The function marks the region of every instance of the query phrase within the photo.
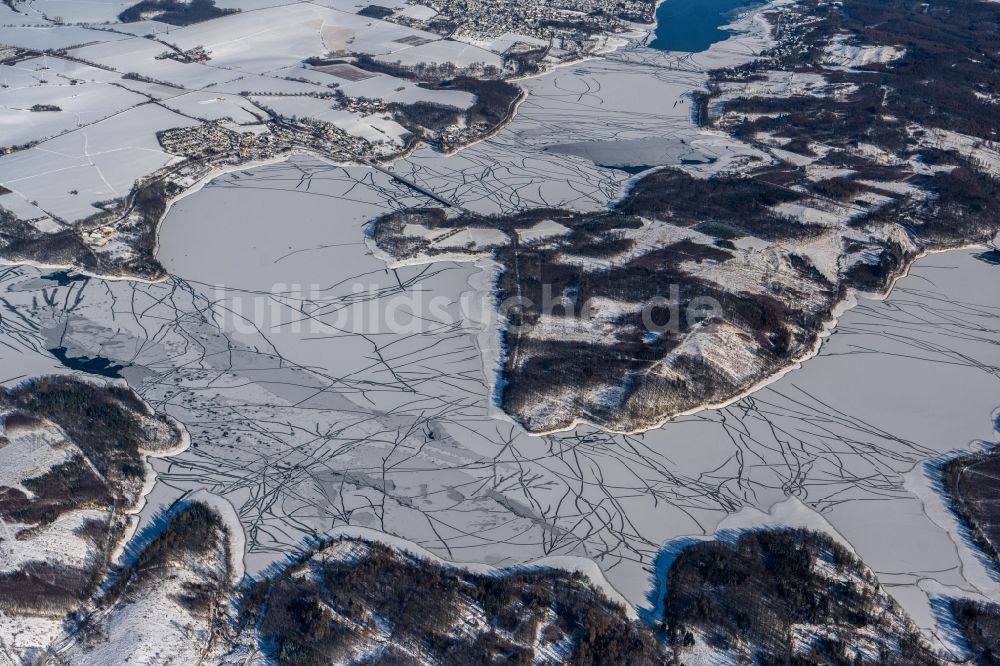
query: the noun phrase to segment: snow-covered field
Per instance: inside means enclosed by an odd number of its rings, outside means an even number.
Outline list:
[[[408,64],[454,62],[459,68],[474,64],[502,65],[497,53],[408,27],[357,15],[354,3],[230,3],[244,11],[183,27],[172,27],[152,21],[104,26],[124,8],[120,2],[71,3],[45,2],[20,6],[15,25],[0,27],[0,45],[46,53],[0,65],[0,184],[12,191],[0,204],[23,219],[40,220],[40,224],[77,221],[99,212],[93,204],[125,196],[135,183],[175,159],[161,150],[156,137],[157,131],[215,121],[246,131],[260,131],[263,105],[288,118],[311,119],[328,122],[350,134],[374,142],[389,140],[400,148],[407,132],[387,115],[344,110],[331,100],[332,89],[342,84],[345,95],[405,103],[421,101],[464,108],[475,100],[468,92],[424,89],[406,80],[378,73],[354,82],[303,66],[306,59],[344,50]],[[202,48],[206,58],[183,63],[176,54]]]
[[[163,151],[157,143],[155,132],[173,127],[191,126],[197,122],[160,107],[144,105],[130,109],[109,118],[49,140],[33,148],[0,158],[0,180],[13,194],[36,204],[48,214],[66,220],[82,219],[97,212],[92,203],[123,197],[130,191],[136,179],[174,161],[175,157]]]

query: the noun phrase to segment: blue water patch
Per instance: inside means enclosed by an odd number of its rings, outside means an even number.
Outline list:
[[[60,286],[67,286],[74,282],[84,281],[85,282],[89,280],[89,277],[77,274],[72,274],[67,271],[57,271],[44,276],[45,279],[55,282]]]
[[[732,15],[735,10],[760,3],[753,0],[664,0],[657,9],[656,16],[657,22],[654,39],[647,45],[652,48],[665,51],[700,52],[706,50],[713,44],[729,38],[731,33],[720,28],[732,21]]]
[[[114,363],[104,357],[69,356],[67,348],[62,346],[47,350],[65,366],[70,369],[110,378],[122,378],[120,372],[125,366]]]
[[[978,259],[987,263],[995,265],[1000,265],[1000,250],[996,249],[993,249],[986,252],[974,256]]]

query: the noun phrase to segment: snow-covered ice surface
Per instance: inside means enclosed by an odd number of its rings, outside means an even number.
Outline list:
[[[648,571],[664,544],[679,537],[710,534],[732,513],[749,507],[765,511],[791,496],[831,525],[879,575],[921,626],[932,627],[926,580],[974,594],[978,580],[966,580],[953,536],[926,514],[921,499],[906,483],[907,474],[930,458],[993,436],[990,419],[999,386],[995,360],[1000,300],[990,287],[997,269],[964,251],[933,255],[919,261],[886,302],[865,301],[844,315],[818,357],[766,388],[726,408],[681,418],[639,436],[612,435],[589,428],[538,438],[491,417],[476,328],[461,312],[462,295],[471,303],[476,266],[444,263],[390,270],[364,246],[361,225],[384,205],[412,205],[414,196],[380,173],[301,160],[223,177],[175,206],[162,230],[160,256],[174,277],[161,285],[93,280],[59,286],[29,267],[6,271],[0,289],[42,332],[66,325],[64,344],[76,354],[99,355],[130,366],[122,373],[147,401],[187,425],[193,445],[178,456],[152,461],[159,476],[143,515],[149,516],[189,490],[207,489],[235,506],[247,532],[247,571],[259,571],[315,534],[349,524],[400,537],[449,561],[509,565],[560,555],[593,559],[621,595],[644,608],[651,583]],[[417,325],[406,314],[418,299],[444,295],[450,303]],[[384,324],[393,311],[404,330],[392,333]],[[45,358],[43,334],[37,332],[36,354]]]
[[[997,267],[975,259],[976,250],[932,255],[919,260],[885,301],[863,301],[844,315],[818,355],[793,372],[730,406],[686,416],[639,435],[618,435],[587,427],[537,438],[494,416],[477,324],[483,284],[479,266],[446,262],[390,268],[364,244],[364,223],[388,209],[427,204],[427,200],[380,172],[298,159],[223,176],[174,205],[161,230],[158,256],[172,276],[160,284],[92,279],[61,284],[34,267],[0,270],[0,293],[22,316],[2,319],[4,384],[53,368],[49,341],[55,330],[72,355],[100,356],[125,367],[123,377],[147,402],[184,423],[193,440],[188,450],[152,463],[158,474],[142,519],[191,491],[207,491],[233,505],[246,532],[246,571],[259,572],[313,536],[344,528],[374,530],[453,562],[507,565],[569,557],[593,560],[613,587],[636,608],[649,609],[652,571],[666,543],[727,528],[787,522],[822,526],[851,545],[922,628],[935,630],[929,597],[942,587],[968,594],[995,594],[992,579],[964,566],[969,549],[913,475],[931,459],[994,437],[991,419],[1000,387]],[[740,20],[759,31],[690,57],[632,48],[522,82],[529,92],[514,122],[489,140],[447,157],[423,148],[395,166],[396,172],[471,209],[494,212],[541,205],[596,210],[617,197],[631,176],[622,170],[597,165],[619,162],[620,148],[657,136],[656,161],[664,163],[696,152],[706,159],[684,167],[699,174],[767,157],[726,137],[693,129],[687,92],[704,81],[703,69],[745,59],[766,42],[752,13]],[[300,55],[275,51],[259,67],[286,65]],[[236,58],[241,45],[216,43],[213,51],[218,59]],[[542,223],[534,234],[559,233]],[[190,45],[211,41],[195,32]]]
[[[769,42],[758,25],[751,34],[723,41],[701,54],[676,54],[660,52],[633,44],[600,58],[561,67],[548,74],[518,82],[528,93],[513,122],[490,139],[447,157],[424,147],[394,165],[394,170],[430,190],[476,211],[495,213],[545,206],[584,210],[604,209],[633,176],[619,167],[679,165],[695,173],[707,174],[749,162],[769,162],[772,158],[729,137],[698,129],[692,124],[691,91],[705,86],[708,68],[745,62]]]

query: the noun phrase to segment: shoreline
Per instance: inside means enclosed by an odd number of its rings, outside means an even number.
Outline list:
[[[499,341],[503,323],[498,315],[495,333],[488,338],[492,343],[488,347],[481,344],[481,340],[491,328],[485,325],[476,336],[479,349],[483,362],[484,378],[488,387],[489,415],[494,419],[514,423],[526,434],[532,437],[542,437],[571,431],[581,426],[588,426],[604,432],[623,435],[635,435],[662,428],[667,423],[677,418],[694,415],[707,410],[724,409],[763,389],[792,372],[802,368],[803,364],[819,354],[824,341],[834,332],[842,316],[858,305],[861,299],[873,301],[884,301],[890,297],[898,282],[909,275],[911,268],[919,261],[934,254],[982,248],[987,247],[980,243],[969,243],[953,247],[925,249],[914,256],[890,281],[884,292],[870,292],[849,288],[844,297],[836,302],[830,311],[830,316],[824,320],[814,343],[800,355],[735,396],[716,403],[709,403],[664,417],[650,425],[626,430],[620,430],[596,423],[584,417],[577,417],[567,426],[539,431],[528,430],[522,423],[502,409],[493,398],[496,387],[504,383],[500,362],[502,357]],[[495,287],[501,266],[486,253],[473,255],[445,254],[396,260],[375,246],[367,233],[364,241],[376,258],[386,262],[388,267],[418,266],[449,262],[475,265],[480,271],[475,275],[483,278],[484,297],[495,298]],[[489,374],[487,362],[496,363],[497,373]]]
[[[553,560],[544,557],[537,560],[530,560],[522,564],[518,563],[513,564],[509,567],[503,567],[506,569],[511,569],[522,566],[550,566],[557,569],[567,570],[568,566],[557,559]],[[912,266],[916,264],[917,258],[909,263],[906,270],[899,273],[891,285],[891,289],[887,289],[883,298],[872,300],[883,300],[889,296],[890,292],[894,292],[897,285],[902,277],[906,277],[910,274]],[[381,543],[389,542],[387,545],[395,546],[396,538],[392,534],[379,532],[376,529],[371,531],[386,535],[383,537],[372,537]],[[467,570],[475,570],[472,568],[479,565],[478,561],[466,562],[451,562],[450,560],[444,559],[443,561]],[[573,556],[565,562],[578,562],[587,561],[592,562],[594,567],[600,568],[596,561],[584,555]],[[644,610],[641,601],[635,603],[626,605],[627,609],[637,610],[641,618]],[[922,253],[919,258],[922,259],[930,255],[939,253],[950,252],[954,249],[947,249],[933,250]],[[776,505],[772,505],[767,508],[766,513],[768,520],[773,520],[771,514],[775,513]],[[668,548],[674,539],[680,537],[672,537],[660,544],[661,549]],[[971,250],[978,247],[978,244],[970,244],[964,247]],[[713,532],[710,527],[704,534],[710,536]],[[722,518],[726,521],[732,521],[737,519],[736,518]],[[442,560],[441,556],[434,556],[436,560]],[[609,584],[610,589],[618,590],[614,586]],[[343,529],[350,529],[346,525]],[[335,532],[342,528],[335,528]],[[597,581],[591,579],[596,585]],[[739,511],[734,515],[740,515]],[[606,590],[602,585],[598,586]],[[745,516],[751,515],[746,512]],[[624,596],[619,591],[619,595]],[[632,599],[636,598],[633,594]],[[657,589],[654,586],[653,591]],[[726,525],[732,524],[727,522]]]
[[[317,151],[295,147],[287,152],[266,160],[260,160],[224,167],[215,167],[207,174],[180,193],[166,201],[164,211],[154,226],[151,259],[155,261],[158,253],[160,232],[167,216],[174,204],[192,194],[196,193],[213,180],[226,174],[284,162],[295,156],[310,156],[332,165],[342,167],[362,167],[373,168],[372,164],[364,162],[335,162]],[[631,23],[636,28],[630,32],[604,35],[604,46],[579,58],[552,65],[540,72],[506,80],[513,84],[549,75],[562,68],[602,58],[630,45],[646,47],[649,36],[655,32],[657,26],[656,13],[660,5],[669,0],[656,0],[652,24]],[[111,281],[134,281],[149,284],[161,283],[170,277],[166,271],[162,277],[151,279],[136,275],[103,273],[85,270],[73,264],[46,263],[27,260],[11,260],[0,256],[0,266],[31,266],[44,270],[63,270],[93,278]],[[735,26],[742,20],[750,20],[745,30],[734,30],[730,38],[716,43],[720,44],[754,35],[755,16],[766,8],[786,4],[790,0],[769,0],[740,14],[728,26]],[[528,90],[519,86],[523,92],[513,104],[508,117],[491,132],[450,152],[440,152],[446,156],[454,155],[491,138],[512,124],[522,103],[529,97]],[[394,155],[382,167],[389,170],[395,163],[410,156],[426,143],[418,140],[413,145]],[[764,21],[765,29],[769,31],[771,26]],[[702,53],[709,53],[714,45]]]
[[[955,547],[961,567],[960,572],[961,578],[972,585],[983,598],[1000,596],[1000,580],[994,577],[990,567],[982,559],[985,555],[976,544],[966,542],[962,534],[964,527],[951,506],[952,499],[947,493],[935,488],[929,471],[940,474],[942,467],[951,460],[989,451],[1000,446],[1000,405],[990,413],[990,423],[994,424],[992,441],[976,439],[941,455],[922,460],[903,475],[905,489],[921,501],[923,511],[930,521],[946,532]],[[975,594],[964,588],[956,588],[965,593],[966,598],[975,598]]]
[[[671,419],[688,414],[679,414],[665,418],[658,424],[635,431],[619,431],[579,418],[567,427],[546,431],[529,431],[515,418],[503,410],[495,396],[496,389],[505,383],[501,364],[503,353],[500,342],[504,324],[498,314],[494,332],[488,336],[491,327],[484,327],[476,337],[482,361],[485,382],[487,386],[488,415],[496,420],[514,424],[530,436],[544,436],[573,430],[580,425],[588,425],[613,434],[635,434],[659,428]],[[478,266],[483,262],[478,275],[484,278],[482,298],[495,298],[500,266],[488,252],[474,254],[444,253],[427,257],[399,259],[392,257],[377,247],[366,229],[365,242],[375,257],[381,259],[390,268],[429,265],[439,262],[472,263]],[[743,21],[747,29],[734,32],[728,39],[717,42],[703,53],[709,52],[717,45],[761,36],[773,43],[772,26],[759,15],[765,10],[786,4],[790,0],[769,0],[749,7],[728,24],[734,26]],[[657,167],[631,177],[623,183],[614,199],[608,202],[608,207],[623,199],[642,177],[667,167]],[[632,43],[648,49],[645,42],[657,26],[654,9],[654,21],[649,29],[637,30],[634,38],[616,46],[607,53],[612,53]],[[539,78],[563,67],[602,58],[605,53],[557,65],[545,71],[515,80],[520,81]],[[762,385],[753,387],[745,394],[733,399],[729,404],[745,397],[792,370],[788,368]],[[720,408],[727,405],[705,405],[689,413],[695,413],[704,409]],[[509,126],[515,118],[512,114],[511,120],[496,131]],[[526,90],[518,105],[530,96]],[[657,0],[657,10],[662,3],[670,0]],[[488,339],[488,345],[481,344],[484,339]]]
[[[423,141],[417,141],[383,163],[353,162],[340,162],[332,160],[321,152],[297,147],[266,160],[258,160],[222,167],[213,167],[209,172],[176,195],[166,200],[165,209],[157,221],[153,233],[154,243],[150,257],[156,262],[160,243],[160,233],[170,211],[175,204],[189,196],[195,194],[216,179],[231,173],[253,170],[260,167],[284,163],[296,157],[310,157],[336,167],[391,171],[396,163],[409,157],[422,147],[433,147]],[[169,279],[170,275],[167,271],[162,278],[150,279],[134,275],[108,274],[89,271],[72,264],[54,264],[25,260],[13,260],[0,256],[0,266],[30,266],[44,270],[63,270],[93,278],[110,281],[131,281],[149,284],[156,284]],[[495,136],[513,122],[521,105],[529,96],[527,90],[519,86],[521,93],[511,106],[508,117],[491,132],[452,151],[434,151],[446,156],[455,155]],[[534,76],[543,76],[564,65],[575,64],[591,58],[587,57],[561,64],[546,70]],[[515,82],[531,77],[510,80]]]
[[[978,242],[954,247],[938,249],[926,249],[917,254],[892,280],[884,293],[868,292],[849,288],[844,298],[836,302],[830,313],[830,317],[825,319],[814,344],[804,353],[773,373],[732,398],[716,403],[710,403],[666,417],[652,425],[629,430],[618,430],[597,424],[583,417],[578,417],[570,426],[543,431],[525,431],[528,435],[541,437],[573,430],[582,425],[615,434],[628,435],[635,435],[662,428],[667,423],[677,418],[694,415],[707,410],[723,409],[736,403],[777,381],[786,375],[801,368],[804,363],[818,355],[821,350],[823,342],[835,331],[841,317],[859,304],[859,298],[875,301],[884,301],[889,298],[898,281],[908,275],[911,268],[917,261],[934,254],[986,247]]]
[[[567,425],[539,431],[528,430],[514,417],[503,410],[496,394],[497,388],[505,383],[502,364],[503,352],[499,341],[505,324],[499,316],[494,327],[485,322],[476,337],[482,363],[489,407],[488,412],[492,418],[516,424],[531,436],[540,437],[570,431],[582,426],[589,426],[609,433],[631,435],[658,429],[671,420],[709,410],[725,408],[770,385],[818,354],[824,339],[832,333],[842,315],[856,305],[859,297],[882,300],[890,295],[896,282],[909,272],[910,266],[930,252],[961,249],[969,245],[939,250],[926,250],[918,254],[907,264],[899,275],[894,276],[883,294],[850,290],[834,304],[819,330],[814,344],[784,365],[777,367],[741,392],[718,402],[705,403],[633,428],[618,429],[597,423],[584,416],[577,416]],[[259,167],[286,162],[298,156],[306,156],[335,167],[359,167],[374,169],[372,164],[335,161],[316,151],[300,148],[293,149],[269,159],[213,168],[195,183],[167,201],[165,209],[156,224],[152,254],[155,260],[160,248],[160,235],[169,213],[177,202],[200,191],[214,180],[227,174],[254,170]],[[440,262],[471,263],[477,265],[479,271],[474,290],[482,289],[480,299],[496,299],[495,291],[500,268],[488,253],[469,254],[447,253],[428,257],[396,260],[377,249],[366,231],[364,242],[369,250],[389,268],[411,265],[426,265]],[[789,0],[773,0],[765,3],[751,5],[731,22],[729,26],[743,25],[747,29],[715,44],[702,53],[709,53],[718,45],[764,36],[771,42],[770,25],[760,14],[770,8],[786,4]],[[155,280],[126,276],[109,276],[81,271],[70,265],[52,265],[10,261],[10,265],[31,265],[45,269],[68,270],[106,280],[132,280],[152,284],[168,279],[170,274]],[[493,132],[446,155],[454,154],[488,139],[514,122],[519,107],[529,96],[528,91],[522,87],[522,94],[514,104],[509,118]],[[525,79],[545,76],[564,66],[574,65],[600,56],[596,54],[587,57],[562,63]],[[606,40],[611,53],[635,41],[609,35]],[[626,181],[614,201],[624,197],[640,176],[634,176]],[[406,157],[423,144],[418,141],[414,146],[391,159],[385,168]],[[658,0],[658,6],[670,0]]]
[[[798,528],[829,536],[860,560],[867,599],[888,600],[907,620],[861,629],[861,644],[887,627],[888,645],[914,627],[929,645],[923,657],[965,661],[954,599],[1000,599],[1000,570],[984,565],[956,503],[967,495],[942,477],[944,462],[978,451],[1000,451],[997,357],[1000,300],[990,284],[996,269],[978,253],[995,245],[974,227],[956,226],[929,239],[901,213],[859,222],[849,234],[781,238],[792,221],[810,225],[809,205],[795,207],[771,238],[755,227],[729,245],[735,260],[724,271],[698,273],[687,258],[648,261],[647,299],[675,287],[706,294],[693,280],[714,279],[727,295],[705,334],[686,324],[661,344],[637,343],[634,370],[581,347],[592,343],[626,355],[624,318],[584,325],[598,338],[546,326],[537,339],[560,341],[562,349],[531,348],[500,303],[527,288],[520,223],[505,218],[556,200],[552,208],[608,207],[678,169],[698,178],[754,173],[716,145],[721,168],[674,166],[674,134],[688,138],[673,91],[689,99],[732,62],[765,62],[762,50],[787,31],[790,0],[748,0],[726,17],[745,29],[699,53],[651,50],[664,0],[654,0],[654,20],[644,39],[508,81],[520,92],[494,130],[448,153],[418,139],[381,161],[326,150],[308,139],[243,164],[194,163],[180,174],[163,169],[153,181],[161,214],[136,216],[138,234],[103,229],[111,248],[79,227],[80,252],[36,254],[127,274],[103,275],[65,266],[14,261],[7,295],[39,336],[57,316],[70,347],[99,350],[109,364],[132,352],[136,370],[108,379],[68,367],[36,344],[45,362],[95,385],[128,387],[158,422],[139,443],[142,482],[130,484],[131,503],[115,510],[119,538],[108,541],[103,589],[165,516],[199,501],[219,515],[229,559],[228,590],[212,608],[236,612],[242,595],[260,582],[297,575],[291,561],[314,562],[383,545],[389,552],[492,583],[523,573],[553,581],[576,571],[593,601],[603,595],[687,662],[718,658],[696,627],[697,647],[682,649],[666,629],[681,557],[697,542],[729,543],[747,533]],[[230,313],[262,312],[269,292],[278,305],[302,283],[325,287],[299,299],[299,313],[317,319],[351,302],[388,318],[387,303],[415,294],[443,300],[458,321],[410,341],[390,325],[391,338],[303,335],[293,327],[231,326],[204,304],[217,275]],[[622,180],[582,170],[565,178],[574,195],[549,185],[570,169],[538,152],[562,135],[626,141],[608,150],[637,161],[648,153],[611,130],[665,138],[659,165]],[[430,206],[447,219],[485,207],[512,208],[480,234],[473,222],[452,242],[422,223],[377,246],[379,216]],[[636,256],[671,245],[684,222],[636,205],[644,225],[667,223],[664,233],[635,236]],[[268,650],[250,623],[220,655],[259,656]],[[693,74],[665,71],[670,97],[635,75],[643,59],[663,70],[692,65]],[[605,87],[562,107],[549,90],[571,88],[591,73]],[[788,306],[755,326],[744,308],[756,307],[758,287]],[[878,271],[854,272],[860,246],[885,250]],[[700,210],[690,217],[703,245],[725,237]],[[88,633],[76,630],[48,642],[57,660]],[[514,251],[481,243],[499,230],[511,238]],[[658,100],[648,127],[637,119],[647,106],[635,100]],[[734,140],[736,134],[703,128],[687,114],[694,130]],[[562,263],[559,239],[541,263]],[[115,604],[83,614],[99,620],[115,611]],[[602,270],[582,258],[577,277]],[[685,187],[661,187],[658,197],[675,198]],[[120,319],[130,291],[134,323]],[[631,106],[613,121],[609,101]],[[11,355],[18,373],[32,349]],[[369,295],[341,296],[370,280]],[[824,574],[823,549],[815,554],[813,573]],[[88,296],[77,311],[66,306],[84,289]],[[37,361],[26,362],[26,378],[40,376]],[[608,369],[575,381],[586,367]],[[812,275],[789,260],[805,258]],[[718,217],[742,214],[729,204]],[[209,187],[202,198],[174,204]],[[639,324],[635,338],[656,330]],[[990,413],[989,437],[980,418]]]
[[[142,519],[141,513],[146,509],[148,502],[147,498],[151,495],[158,481],[158,476],[150,460],[154,458],[168,458],[181,454],[189,448],[192,442],[190,434],[186,426],[176,419],[162,412],[157,412],[140,396],[136,392],[137,396],[153,415],[161,415],[173,426],[180,431],[180,439],[175,446],[160,450],[139,449],[146,477],[135,505],[126,509],[123,513],[127,518],[128,524],[119,541],[112,550],[108,560],[112,562],[118,562],[125,553],[128,545],[138,532]],[[123,380],[112,380],[112,384],[124,386],[134,393],[134,389]]]
[[[237,165],[214,167],[204,176],[175,196],[167,199],[164,211],[154,225],[151,259],[155,261],[159,250],[161,229],[173,205],[190,195],[197,193],[215,179],[227,174],[285,162],[296,156],[308,156],[338,167],[361,167],[374,168],[373,164],[362,162],[336,162],[317,151],[297,147],[269,159],[252,161]],[[654,9],[654,21],[648,28],[642,24],[634,23],[635,31],[619,34],[604,35],[604,47],[579,58],[552,65],[539,72],[521,77],[513,77],[505,80],[515,85],[521,82],[548,75],[562,68],[604,57],[632,44],[643,45],[651,30],[655,30],[656,22]],[[0,266],[31,266],[44,270],[63,270],[93,278],[111,281],[132,281],[155,285],[166,280],[171,276],[167,271],[161,278],[150,279],[135,275],[103,273],[85,270],[73,264],[64,264],[37,262],[29,260],[10,260],[0,256]],[[521,94],[513,103],[508,111],[508,117],[489,133],[451,151],[439,151],[443,156],[455,155],[466,149],[477,145],[495,136],[513,123],[520,107],[529,97],[529,90],[519,85]],[[410,156],[420,148],[431,145],[418,140],[379,166],[390,171],[395,163]],[[663,2],[668,0],[657,0],[657,7]],[[136,182],[142,181],[145,176],[139,178]],[[785,0],[772,0],[779,3]]]

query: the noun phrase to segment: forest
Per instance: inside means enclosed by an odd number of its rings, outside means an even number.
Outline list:
[[[143,20],[145,14],[153,14],[155,20],[177,26],[186,26],[240,11],[239,9],[217,7],[215,0],[143,0],[119,13],[118,19],[124,23],[136,22]]]
[[[653,631],[627,618],[622,608],[609,601],[579,574],[543,569],[481,575],[415,558],[376,543],[364,543],[362,553],[355,558],[322,557],[324,547],[278,576],[260,581],[251,588],[241,608],[244,626],[259,626],[259,640],[274,647],[277,664],[320,665],[347,658],[382,641],[379,664],[417,664],[412,654],[421,654],[430,662],[446,665],[506,663],[528,666],[543,656],[533,651],[538,631],[543,644],[565,645],[565,664],[594,666],[630,663],[639,666],[666,663],[667,656]],[[469,625],[468,616],[483,618]]]
[[[833,664],[874,663],[903,666],[940,663],[918,632],[895,602],[880,588],[874,574],[848,550],[823,533],[800,529],[752,530],[729,538],[697,543],[683,550],[670,568],[666,583],[663,625],[670,643],[678,653],[702,640],[715,649],[732,650],[756,664]],[[859,652],[871,635],[877,644],[873,655]],[[797,626],[807,628],[804,635],[796,631]]]

